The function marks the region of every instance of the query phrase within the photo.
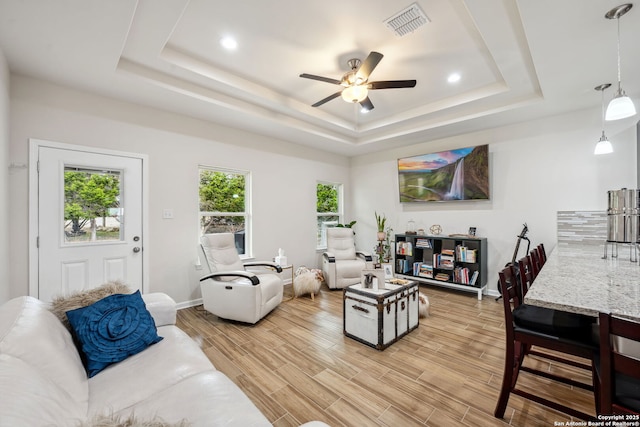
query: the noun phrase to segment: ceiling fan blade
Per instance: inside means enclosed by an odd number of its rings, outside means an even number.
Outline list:
[[[382,59],[383,55],[373,50],[360,66],[356,73],[356,78],[363,79],[361,80],[366,81],[371,73]]]
[[[325,103],[340,96],[342,91],[339,91],[319,101],[312,105],[312,107],[317,107],[324,104]]]
[[[329,78],[310,74],[302,73],[304,74],[300,74],[300,77],[315,80],[321,81],[333,84],[340,85],[342,81],[338,80]]]
[[[370,90],[382,89],[401,88],[410,88],[416,86],[416,80],[398,80],[394,81],[378,81],[369,83],[368,86]]]
[[[371,101],[369,97],[367,97],[362,101],[360,103],[361,107],[365,110],[370,111],[374,109],[374,106]]]

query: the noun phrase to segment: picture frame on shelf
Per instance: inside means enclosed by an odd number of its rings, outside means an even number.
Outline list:
[[[476,236],[476,227],[469,227],[468,235],[469,234],[471,236]]]
[[[390,263],[384,263],[381,265],[384,272],[384,277],[385,281],[388,281],[394,278],[392,264]]]

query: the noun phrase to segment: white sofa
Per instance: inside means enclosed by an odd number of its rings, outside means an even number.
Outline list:
[[[144,298],[147,308],[154,318],[158,331],[163,340],[88,379],[70,333],[49,310],[47,304],[31,297],[21,297],[11,300],[0,307],[0,426],[77,426],[94,419],[98,414],[114,415],[126,418],[134,414],[137,419],[147,421],[157,417],[172,424],[186,419],[192,426],[271,426],[270,422],[232,381],[214,367],[196,343],[175,325],[176,312],[174,300],[163,294],[146,294]],[[324,426],[324,423],[312,422],[304,426]]]

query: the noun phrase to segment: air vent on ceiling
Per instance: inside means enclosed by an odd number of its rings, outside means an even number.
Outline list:
[[[413,4],[384,21],[384,22],[397,36],[404,36],[416,30],[430,21],[424,12],[417,3],[413,3]]]

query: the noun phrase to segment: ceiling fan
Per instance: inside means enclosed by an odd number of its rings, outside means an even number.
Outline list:
[[[347,102],[354,103],[359,102],[364,110],[372,110],[374,107],[368,96],[368,91],[371,90],[415,87],[417,80],[404,80],[382,81],[369,82],[368,80],[371,73],[384,56],[380,53],[372,51],[362,63],[359,59],[351,59],[347,62],[351,70],[343,75],[341,80],[303,73],[300,77],[329,83],[343,86],[343,89],[313,104],[312,107],[317,107],[327,102],[340,96]]]

